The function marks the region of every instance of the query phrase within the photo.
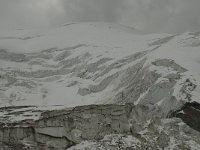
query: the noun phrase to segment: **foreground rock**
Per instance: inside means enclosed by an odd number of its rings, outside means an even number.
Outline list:
[[[109,105],[93,105],[76,107],[71,109],[65,109],[48,111],[42,110],[36,110],[32,106],[28,111],[32,110],[33,114],[37,112],[40,116],[34,120],[30,119],[23,119],[15,121],[10,119],[12,115],[20,114],[26,114],[26,111],[22,111],[23,107],[13,107],[1,108],[0,111],[7,113],[7,119],[4,114],[4,121],[1,116],[0,137],[0,150],[23,150],[27,149],[32,150],[56,149],[60,150],[69,149],[102,149],[161,149],[165,148],[168,149],[200,149],[200,133],[192,129],[180,120],[175,118],[171,119],[159,119],[160,117],[157,109],[144,106],[130,104],[122,105],[116,105],[113,104]],[[19,110],[12,114],[13,110]],[[29,106],[25,109],[28,110]]]

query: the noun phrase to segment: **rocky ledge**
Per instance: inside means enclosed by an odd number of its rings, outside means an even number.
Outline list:
[[[184,123],[181,119],[175,118],[162,119],[157,113],[158,109],[140,105],[127,104],[121,105],[110,104],[108,105],[97,105],[81,106],[73,108],[47,111],[43,110],[34,110],[32,106],[22,107],[12,107],[0,108],[1,113],[6,112],[8,117],[0,118],[0,150],[62,150],[69,149],[73,150],[92,149],[96,150],[107,149],[113,150],[118,149],[131,150],[154,149],[200,149],[200,134],[198,131],[194,130]],[[32,113],[40,113],[40,116],[33,119],[10,120],[9,119],[13,115],[20,114],[25,113],[29,108],[31,108]],[[19,110],[16,112],[13,114],[13,110]],[[23,109],[25,111],[19,111]]]

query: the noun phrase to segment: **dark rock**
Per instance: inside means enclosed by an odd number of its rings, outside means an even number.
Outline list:
[[[200,104],[196,102],[187,102],[180,110],[176,111],[170,116],[175,117],[181,118],[187,125],[188,125],[192,128],[200,132]]]

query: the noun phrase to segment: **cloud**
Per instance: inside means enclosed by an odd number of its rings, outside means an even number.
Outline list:
[[[66,17],[70,20],[81,21],[117,21],[120,15],[120,6],[124,3],[120,0],[61,0],[62,5],[65,12]]]
[[[199,8],[200,4],[200,0],[14,0],[0,0],[0,28],[8,27],[12,28],[21,27],[26,27],[24,28],[55,26],[62,24],[66,22],[97,21],[115,22],[131,26],[147,32],[160,32],[177,33],[189,31],[193,31],[200,30],[200,10]]]
[[[59,5],[57,0],[0,0],[0,28],[35,28],[43,26],[51,26],[51,20],[57,15],[61,14]]]
[[[59,0],[62,5],[64,16],[62,20],[75,21],[110,21],[120,23],[134,27],[147,32],[159,32],[178,33],[182,32],[200,30],[200,10],[199,8],[200,4],[200,0]]]
[[[133,1],[130,0],[129,8],[127,13],[124,17],[124,22],[128,24],[132,24],[141,29],[146,31],[153,32],[162,32],[177,33],[182,32],[199,30],[200,28],[200,11],[199,7],[200,5],[200,1],[198,0],[135,0],[135,2],[133,5]],[[133,11],[129,10],[134,7]],[[129,17],[127,17],[128,15],[129,14]]]

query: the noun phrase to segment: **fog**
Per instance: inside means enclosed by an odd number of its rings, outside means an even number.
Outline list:
[[[49,27],[59,26],[65,23],[72,22],[86,22],[90,21],[101,22],[111,22],[118,23],[130,26],[146,32],[155,32],[178,33],[190,31],[195,31],[200,30],[200,0],[0,0],[0,29],[34,28]]]

